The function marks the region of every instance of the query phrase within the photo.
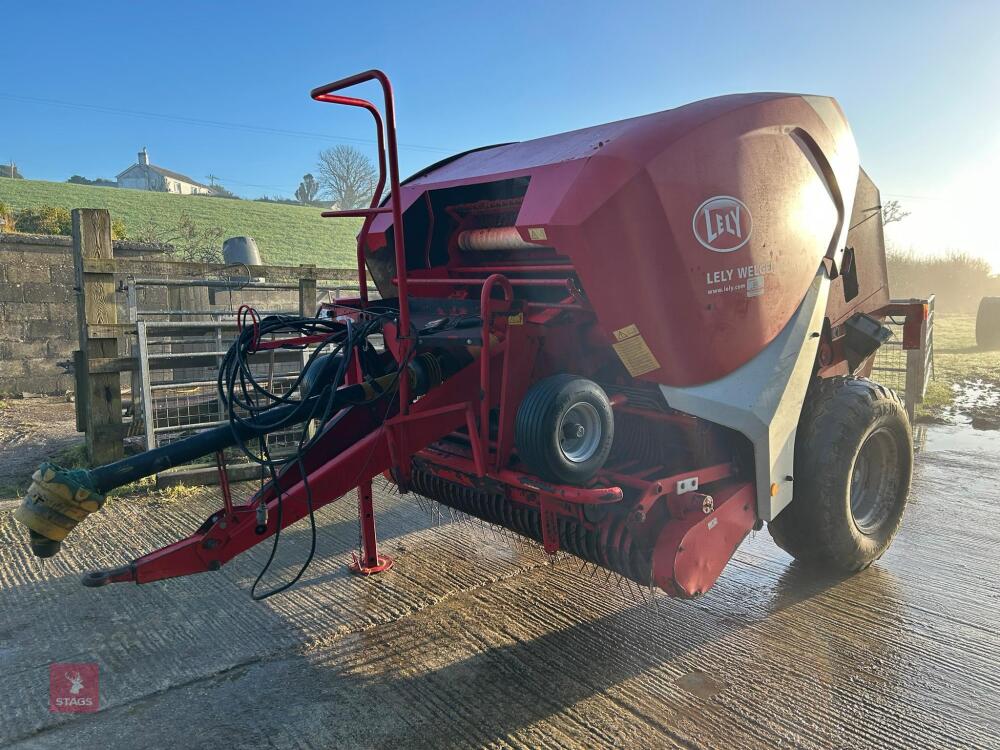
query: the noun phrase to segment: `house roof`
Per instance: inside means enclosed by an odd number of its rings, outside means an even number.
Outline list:
[[[189,184],[205,188],[210,190],[210,186],[201,183],[183,174],[179,173],[151,164],[148,166],[154,171],[166,177],[185,182]]]
[[[153,164],[144,165],[136,163],[132,165],[115,177],[121,177],[136,167],[141,168],[146,168],[165,177],[184,182],[196,186],[211,190],[211,187],[195,180],[185,175]]]

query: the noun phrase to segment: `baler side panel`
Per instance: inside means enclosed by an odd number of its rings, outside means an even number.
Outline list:
[[[401,202],[407,211],[424,196],[462,186],[479,187],[487,200],[493,184],[516,177],[530,181],[515,225],[521,239],[554,248],[558,256],[570,259],[610,347],[617,331],[638,329],[656,365],[637,374],[647,381],[676,387],[715,381],[750,361],[778,336],[800,304],[824,255],[835,259],[843,244],[857,180],[856,146],[837,104],[827,98],[777,94],[724,96],[657,114],[468,154],[414,180],[402,189]],[[738,230],[747,234],[738,246],[719,250],[698,237],[703,205],[718,196],[733,196],[745,210]],[[392,260],[389,216],[377,216],[369,238],[369,264],[384,296],[393,296],[389,284]],[[435,228],[448,219],[436,211]],[[456,262],[453,257],[439,267],[445,271]],[[505,258],[516,263],[516,249]],[[407,237],[407,248],[420,244]]]
[[[794,96],[733,111],[689,132],[655,157],[621,189],[613,193],[588,217],[577,206],[587,204],[580,193],[616,183],[606,178],[608,158],[592,158],[552,219],[559,227],[555,245],[571,257],[606,335],[613,341],[613,332],[636,325],[661,368],[641,375],[644,379],[678,387],[716,380],[749,361],[780,333],[802,300],[828,247],[838,244],[837,230],[846,219],[832,199],[823,176],[790,133],[807,126],[820,144],[833,140],[825,125],[804,100]],[[715,252],[699,243],[692,226],[699,204],[717,195],[737,196],[751,212],[753,225],[746,243],[732,252]]]

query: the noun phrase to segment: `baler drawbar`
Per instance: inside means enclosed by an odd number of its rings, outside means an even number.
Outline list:
[[[909,487],[913,448],[909,424],[896,394],[868,379],[887,315],[905,317],[904,347],[914,347],[927,309],[889,301],[878,192],[859,165],[853,138],[836,101],[823,97],[776,94],[734,95],[546,138],[473,150],[434,164],[406,181],[399,180],[392,87],[381,71],[368,71],[313,90],[313,100],[366,109],[375,119],[380,177],[369,207],[322,214],[364,218],[357,243],[360,296],[322,305],[315,317],[268,316],[241,309],[241,330],[221,365],[218,386],[230,423],[106,466],[72,472],[44,463],[14,516],[27,527],[34,553],[50,557],[79,522],[102,507],[107,491],[203,455],[217,454],[224,505],[192,535],[119,568],[86,573],[85,585],[153,581],[218,569],[230,559],[356,489],[363,547],[352,568],[365,575],[388,569],[393,560],[378,552],[371,483],[381,473],[398,486],[541,543],[547,553],[567,552],[637,583],[689,598],[708,591],[748,532],[766,523],[778,544],[803,560],[851,572],[867,566],[884,552],[898,528]],[[289,394],[274,394],[254,378],[250,364],[273,348],[307,349],[312,353]],[[271,479],[243,503],[233,501],[222,451],[237,446],[265,468]],[[298,447],[289,458],[271,457],[265,435],[301,424]],[[385,107],[337,92],[371,80],[381,85]],[[369,276],[381,299],[368,299]]]

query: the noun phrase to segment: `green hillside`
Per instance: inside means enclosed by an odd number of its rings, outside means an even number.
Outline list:
[[[255,238],[265,263],[277,265],[294,265],[306,263],[329,267],[353,267],[356,262],[355,237],[360,221],[353,219],[322,219],[319,208],[251,201],[214,198],[40,181],[0,179],[0,201],[17,210],[47,205],[67,208],[107,208],[113,217],[125,221],[127,234],[150,224],[164,228],[176,226],[182,215],[187,214],[198,226],[222,228],[226,236],[246,235]]]

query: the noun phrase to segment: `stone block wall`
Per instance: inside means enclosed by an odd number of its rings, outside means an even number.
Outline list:
[[[62,393],[73,389],[72,352],[78,348],[72,243],[69,237],[14,234],[0,234],[0,395],[31,393]],[[116,257],[159,257],[170,248],[116,240],[114,250]]]

